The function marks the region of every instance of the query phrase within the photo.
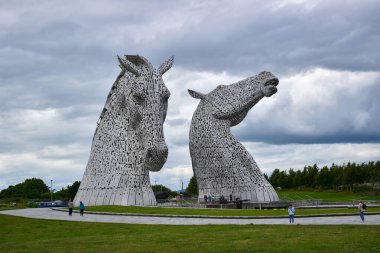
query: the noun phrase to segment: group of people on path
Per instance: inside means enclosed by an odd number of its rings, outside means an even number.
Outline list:
[[[362,201],[360,201],[358,207],[359,211],[359,215],[362,223],[364,223],[364,215],[366,207],[366,204]],[[294,223],[295,209],[291,204],[288,208],[289,219],[289,223]]]
[[[70,216],[72,216],[74,205],[72,200],[70,199],[68,203],[69,215]],[[79,208],[80,212],[80,215],[83,216],[84,214],[85,206],[81,200],[80,202]]]
[[[360,201],[358,206],[360,219],[364,223],[365,218],[364,217],[365,210],[366,208],[366,204],[362,201]],[[290,224],[294,223],[295,212],[295,208],[290,204],[288,208],[289,222]],[[70,216],[72,216],[74,205],[71,199],[70,199],[68,203],[69,215]],[[79,208],[80,212],[80,215],[83,216],[84,214],[85,206],[81,200],[80,202]]]

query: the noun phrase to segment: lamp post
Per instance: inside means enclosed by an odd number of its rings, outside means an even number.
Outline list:
[[[183,189],[183,179],[181,179],[181,187],[182,197],[184,192]]]
[[[182,207],[183,197],[184,199],[183,185],[183,179],[181,179],[181,205]]]
[[[51,203],[53,200],[53,191],[52,184],[53,180],[51,180]]]

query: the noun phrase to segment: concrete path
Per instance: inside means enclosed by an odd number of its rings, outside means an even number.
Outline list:
[[[82,217],[78,213],[74,213],[70,217],[67,212],[57,211],[52,210],[49,208],[30,208],[28,209],[24,209],[0,211],[0,214],[3,214],[17,216],[40,219],[61,220],[89,222],[117,223],[140,224],[154,224],[177,225],[197,225],[220,224],[235,224],[239,225],[250,224],[289,224],[287,218],[249,219],[231,219],[225,218],[221,219],[209,218],[189,218],[169,217],[137,216],[113,215],[90,214],[86,213]],[[359,225],[363,224],[360,220],[359,215],[355,216],[318,217],[302,218],[295,218],[295,224],[308,225],[333,225],[350,224]],[[380,215],[367,215],[365,218],[365,225],[380,225]]]

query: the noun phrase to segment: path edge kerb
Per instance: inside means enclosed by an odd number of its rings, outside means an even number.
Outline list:
[[[281,219],[288,218],[288,215],[276,216],[218,216],[196,215],[181,215],[159,214],[151,214],[129,213],[118,213],[104,212],[86,211],[86,214],[108,215],[125,216],[149,217],[155,217],[178,218],[196,218],[219,219]],[[360,214],[356,213],[336,213],[334,214],[326,214],[296,215],[297,218],[302,218],[323,217],[328,217],[351,216],[356,216]],[[68,212],[68,209],[58,208],[49,208],[54,211]],[[365,215],[380,215],[380,212],[366,212]],[[76,210],[72,211],[76,213],[80,212]]]

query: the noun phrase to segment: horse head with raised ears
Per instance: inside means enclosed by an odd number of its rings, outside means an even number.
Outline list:
[[[143,167],[151,171],[159,171],[163,166],[166,161],[168,153],[168,149],[164,139],[163,126],[166,117],[168,104],[168,100],[170,93],[163,81],[162,76],[166,71],[170,69],[173,63],[174,57],[172,57],[166,61],[156,70],[149,61],[143,57],[138,55],[126,55],[125,58],[118,57],[122,70],[129,73],[129,87],[125,94],[125,106],[127,109],[127,116],[129,119],[126,126],[128,130],[134,132],[139,147],[142,152],[142,161]]]
[[[149,171],[159,171],[167,160],[168,150],[164,137],[163,128],[167,110],[170,93],[163,81],[162,76],[173,64],[174,57],[169,58],[156,70],[149,61],[140,55],[127,55],[123,58],[118,57],[120,64],[121,70],[109,93],[103,110],[98,121],[93,140],[90,157],[78,192],[73,203],[77,204],[81,201],[88,205],[156,205],[156,200],[150,184]]]

